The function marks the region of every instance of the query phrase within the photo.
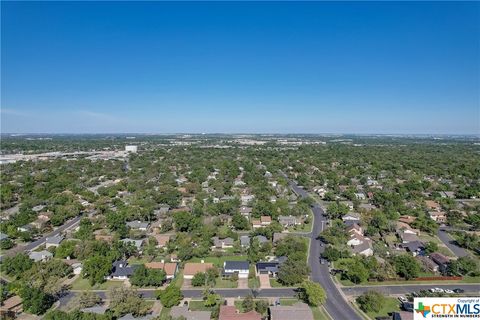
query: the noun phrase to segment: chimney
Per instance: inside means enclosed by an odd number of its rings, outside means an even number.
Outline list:
[[[204,262],[203,258],[201,261],[202,265]]]
[[[163,259],[162,258],[161,263],[165,263],[165,260]]]

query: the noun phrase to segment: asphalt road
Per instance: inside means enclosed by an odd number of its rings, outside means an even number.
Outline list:
[[[323,215],[323,211],[319,205],[316,203],[312,209],[314,216],[314,222],[311,236],[311,240],[309,258],[308,262],[311,269],[311,280],[320,284],[326,292],[327,296],[325,307],[334,320],[363,320],[355,311],[347,301],[333,281],[329,273],[328,265],[320,263],[319,258],[324,249],[321,245],[321,241],[316,238],[323,229],[326,223],[326,219]],[[298,187],[294,182],[290,181],[290,186],[296,194],[302,197],[307,197],[308,193],[303,189]]]
[[[454,239],[445,231],[441,229],[439,229],[437,233],[438,236],[443,243],[458,257],[462,257],[467,256],[469,255],[467,251],[461,247],[456,244]]]
[[[33,250],[38,247],[45,243],[47,237],[50,237],[58,235],[62,232],[78,225],[82,217],[81,215],[68,221],[64,224],[51,232],[34,241],[27,244],[23,246],[19,246],[6,251],[4,255],[8,256],[13,255],[20,252],[25,252]],[[1,260],[2,255],[0,259]]]
[[[454,289],[459,288],[465,290],[465,293],[474,294],[480,294],[480,284],[460,284],[440,285],[436,284],[432,285],[420,284],[418,285],[402,285],[380,286],[363,286],[347,287],[343,287],[342,290],[346,295],[352,295],[356,296],[361,294],[367,291],[373,290],[384,293],[386,295],[394,295],[405,294],[415,292],[422,290],[428,290],[431,288]]]
[[[218,294],[226,298],[242,298],[250,294],[260,298],[282,297],[289,298],[296,296],[296,288],[272,288],[268,289],[260,289],[255,293],[250,289],[212,289]],[[204,290],[202,289],[187,289],[182,291],[185,298],[195,298],[202,299]],[[145,298],[149,298],[153,299],[156,298],[156,289],[139,289],[137,292]],[[60,303],[60,306],[64,306],[80,291],[69,291],[66,295],[59,299]],[[103,290],[91,290],[97,293],[102,299],[106,299],[107,291]]]

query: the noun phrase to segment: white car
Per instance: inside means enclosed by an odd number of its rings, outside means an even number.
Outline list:
[[[401,296],[397,298],[400,300],[399,301],[403,303],[408,302],[408,301],[405,297]]]
[[[443,293],[446,291],[443,289],[439,288],[435,288],[435,292],[439,293]]]
[[[449,289],[445,289],[444,292],[449,294],[453,294],[454,292],[454,291]]]

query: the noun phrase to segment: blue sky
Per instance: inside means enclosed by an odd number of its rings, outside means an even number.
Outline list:
[[[157,133],[188,132],[311,133],[417,133],[480,134],[480,23],[480,4],[476,2],[306,2],[298,3],[278,2],[171,3],[161,2],[2,2],[1,31],[1,132],[78,133],[152,132]]]

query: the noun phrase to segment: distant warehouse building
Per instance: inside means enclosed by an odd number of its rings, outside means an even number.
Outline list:
[[[137,149],[138,149],[136,145],[126,145],[125,147],[125,151],[128,152],[137,153]]]

